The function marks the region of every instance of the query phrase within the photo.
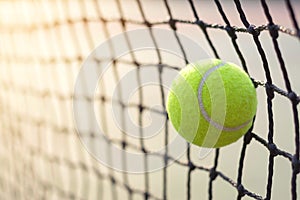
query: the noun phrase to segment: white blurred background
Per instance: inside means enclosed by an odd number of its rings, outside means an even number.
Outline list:
[[[146,190],[157,199],[163,199],[163,169],[147,174],[126,174],[112,170],[97,161],[86,151],[77,134],[73,118],[72,101],[75,81],[83,62],[96,47],[107,39],[124,31],[119,19],[121,9],[126,22],[126,31],[146,27],[136,1],[79,1],[29,1],[0,1],[0,8],[0,136],[0,199],[126,199],[130,197],[123,183],[128,183],[129,187],[140,192],[133,193],[132,199],[143,199]],[[265,197],[267,180],[269,150],[253,139],[246,151],[242,184],[250,191]],[[128,64],[118,64],[106,72],[103,78],[105,83],[100,82],[96,95],[104,95],[108,102],[96,101],[95,106],[99,111],[96,115],[101,123],[106,125],[106,134],[112,138],[122,138],[122,133],[116,125],[111,113],[110,100],[117,82],[114,69],[118,69],[119,79],[132,69],[131,57],[125,54],[122,59],[127,60]],[[287,98],[276,94],[273,101],[274,121],[274,142],[279,149],[294,154],[295,150],[294,138],[295,134],[291,103]],[[299,66],[299,57],[300,47],[299,38],[280,32],[278,40],[293,89],[298,95],[300,91]],[[291,199],[291,162],[279,155],[275,160],[272,193],[272,200]],[[237,33],[237,42],[246,61],[250,76],[259,81],[266,81],[260,56],[251,35],[247,33]],[[166,192],[168,199],[187,199],[187,181],[188,167],[174,163],[167,167]],[[243,138],[237,142],[221,149],[219,163],[217,169],[236,182]],[[241,65],[227,32],[219,29],[208,29],[208,33],[221,59]],[[266,54],[274,84],[285,90],[284,81],[269,32],[264,30],[259,37]],[[265,89],[259,85],[257,89],[258,101],[258,108],[253,132],[266,140],[268,135],[268,121]],[[208,199],[208,189],[209,173],[196,169],[191,174],[191,199]],[[163,22],[168,20],[168,13],[164,2],[147,0],[140,2],[149,23]],[[213,1],[194,1],[195,6],[200,19],[207,23],[225,25]],[[267,1],[274,23],[293,30],[293,25],[285,1]],[[202,31],[197,25],[177,23],[177,32],[192,39],[205,49],[210,56],[214,55]],[[259,1],[242,1],[242,6],[249,22],[257,26],[268,23]],[[170,0],[168,3],[174,19],[195,21],[189,2]],[[236,199],[237,190],[218,176],[213,186],[213,199]],[[143,103],[149,107],[162,104],[160,86],[152,85],[143,88]],[[229,1],[220,1],[232,26],[244,27],[233,2]],[[198,166],[213,167],[214,151],[204,157],[199,157],[199,147],[191,146],[191,160]],[[164,145],[165,126],[159,133],[144,142],[148,149],[154,150]],[[145,50],[136,53],[136,59],[142,63],[159,63],[154,51]],[[185,66],[184,60],[166,52],[162,52],[163,63],[180,68]],[[127,104],[136,105],[139,101],[139,93],[135,92]],[[300,2],[291,1],[299,23]],[[133,108],[130,112],[133,121],[138,124],[138,109]],[[169,140],[176,136],[175,130],[168,124]],[[151,123],[150,113],[143,116],[143,124]],[[171,29],[169,24],[154,25],[155,28]],[[141,140],[128,137],[130,142],[138,146]],[[184,164],[188,161],[185,153],[179,160]],[[114,177],[117,183],[113,184],[109,177]],[[170,42],[177,42],[175,38],[170,38]],[[97,177],[95,171],[104,175]],[[298,177],[298,194],[300,182]],[[129,148],[128,151],[137,151]],[[142,23],[130,23],[130,21]]]

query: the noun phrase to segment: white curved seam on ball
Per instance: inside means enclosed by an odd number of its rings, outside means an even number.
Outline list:
[[[219,68],[225,65],[227,63],[222,62],[214,67],[209,69],[203,76],[199,85],[198,90],[198,101],[201,113],[208,123],[212,124],[214,127],[222,131],[237,131],[244,127],[252,121],[250,120],[238,126],[234,127],[226,127],[216,122],[210,118],[204,107],[202,99],[202,90],[205,83],[210,74]]]

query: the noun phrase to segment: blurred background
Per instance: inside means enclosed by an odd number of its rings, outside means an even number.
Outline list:
[[[42,1],[20,0],[0,1],[0,164],[0,199],[235,199],[238,195],[238,181],[245,189],[243,199],[262,199],[268,196],[267,187],[270,170],[274,172],[270,192],[272,199],[290,199],[296,195],[293,193],[291,157],[297,152],[295,138],[298,132],[295,119],[295,110],[287,96],[286,81],[274,47],[274,42],[266,26],[269,22],[261,1],[218,1],[134,0],[92,1],[68,0]],[[161,85],[161,81],[170,78],[168,70],[178,71],[186,65],[186,54],[179,35],[189,38],[199,45],[209,57],[218,57],[223,60],[232,62],[248,70],[249,75],[257,82],[267,82],[265,64],[254,40],[240,17],[236,2],[240,2],[248,22],[260,30],[259,40],[267,61],[273,83],[278,89],[272,102],[272,124],[268,108],[266,90],[262,85],[257,86],[258,108],[253,130],[255,136],[247,146],[243,139],[218,151],[202,149],[182,143],[178,148],[186,149],[180,157],[172,157],[168,149],[157,155],[162,166],[168,161],[167,166],[149,172],[151,162],[146,153],[155,152],[171,143],[178,136],[167,117],[164,107],[168,88]],[[292,1],[267,1],[269,12],[279,31],[278,43],[286,68],[292,91],[298,94],[300,90],[299,67],[299,57],[300,47],[298,29],[300,2]],[[128,54],[116,55],[119,43],[111,43],[111,51],[106,56],[93,54],[93,50],[113,37],[128,31],[142,28],[149,30],[150,39],[159,47],[161,42],[168,42],[175,45],[182,55],[176,55],[161,49],[141,49],[133,52],[130,44],[135,38],[123,38],[127,42]],[[90,152],[84,141],[104,151],[107,158],[115,158],[110,146],[143,156],[144,173],[128,173],[124,170],[117,170],[96,159]],[[93,96],[89,96],[82,92],[78,97],[74,93],[75,84],[84,62],[87,58],[92,59],[95,73],[102,73]],[[90,124],[90,116],[78,116],[84,125],[85,140],[79,134],[73,110],[74,99],[94,104],[96,118],[108,142],[106,147],[101,146],[103,138],[97,135],[95,124]],[[135,81],[137,85],[143,81],[139,71],[146,66],[151,66],[157,70],[148,75],[157,81],[153,84],[144,85],[133,91],[128,91],[117,84],[132,70],[138,69]],[[283,155],[274,157],[274,166],[269,164],[270,151],[266,147],[270,136]],[[226,22],[219,11],[221,6],[235,32],[237,39],[233,41],[226,31]],[[167,39],[161,39],[159,34],[151,33],[154,28],[169,30],[171,34]],[[123,128],[130,123],[135,124],[140,132],[138,137],[132,137],[130,129]],[[143,135],[143,130],[150,125],[158,129],[148,138]],[[299,177],[294,184],[299,200],[300,184]],[[128,93],[132,95],[123,103],[122,93]],[[212,169],[218,172],[215,180],[210,176]],[[237,44],[243,59],[238,54],[233,44]],[[102,66],[107,62],[111,64],[104,72]],[[120,112],[114,113],[112,108],[121,108]],[[89,82],[89,76],[85,76],[83,82]],[[128,164],[124,155],[123,167]],[[199,58],[204,58],[201,51]],[[246,152],[243,157],[243,148]]]

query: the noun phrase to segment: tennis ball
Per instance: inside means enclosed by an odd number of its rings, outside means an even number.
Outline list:
[[[170,120],[179,134],[189,142],[199,146],[211,148],[211,147],[218,148],[233,143],[246,133],[252,125],[256,111],[257,105],[256,91],[252,82],[248,75],[241,68],[234,64],[216,59],[208,59],[210,60],[201,61],[187,65],[187,67],[183,68],[173,81],[171,87],[167,100],[167,112]]]

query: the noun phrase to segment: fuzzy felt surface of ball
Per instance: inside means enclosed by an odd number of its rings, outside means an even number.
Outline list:
[[[257,100],[255,88],[251,80],[246,72],[236,65],[232,63],[222,61],[218,59],[211,59],[189,64],[181,70],[179,74],[173,81],[167,100],[167,111],[169,119],[178,133],[189,142],[201,147],[216,148],[225,146],[236,141],[241,137],[251,128],[257,107]]]

